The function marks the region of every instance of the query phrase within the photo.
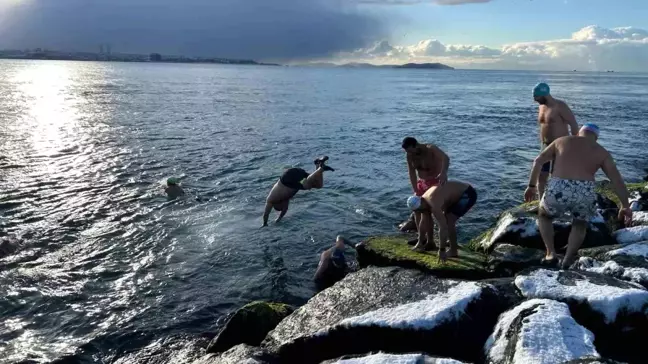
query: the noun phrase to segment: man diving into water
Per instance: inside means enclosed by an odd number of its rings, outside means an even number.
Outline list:
[[[316,171],[309,175],[306,171],[300,168],[293,168],[287,169],[274,186],[267,197],[264,215],[263,216],[263,226],[267,226],[268,219],[272,208],[280,212],[279,216],[274,222],[278,222],[284,217],[288,210],[289,200],[296,195],[299,190],[319,189],[323,187],[323,171],[335,171],[324,164],[329,158],[325,156],[315,160],[314,163],[317,167]]]
[[[418,227],[418,244],[412,249],[418,251],[433,250],[435,246],[425,236],[431,237],[433,233],[431,229],[433,217],[439,225],[439,261],[445,262],[448,257],[458,257],[458,252],[456,222],[472,208],[477,200],[477,193],[473,187],[467,183],[456,181],[448,181],[441,186],[430,187],[422,196],[412,196],[408,198],[407,203],[410,209],[420,214],[420,223]],[[446,253],[446,243],[449,239],[450,249]]]
[[[545,83],[538,83],[533,90],[533,96],[535,101],[539,104],[538,115],[538,121],[540,128],[540,139],[543,149],[549,145],[555,140],[561,137],[569,135],[568,126],[571,130],[571,135],[578,135],[578,126],[575,117],[567,104],[563,101],[553,98],[550,94],[550,87]],[[549,160],[543,165],[537,182],[539,195],[538,198],[542,198],[549,175],[553,169],[553,161]]]
[[[406,158],[410,182],[415,195],[420,197],[431,187],[442,185],[447,181],[447,173],[450,161],[448,155],[438,147],[432,144],[420,144],[414,137],[405,137],[402,142],[402,147],[406,153]],[[415,211],[415,220],[416,226],[420,225],[421,214]],[[434,247],[433,233],[430,233],[426,241]],[[430,221],[429,231],[434,232],[434,222]]]
[[[578,249],[584,241],[589,221],[596,215],[595,173],[601,168],[610,180],[614,191],[619,198],[622,205],[618,216],[619,220],[625,219],[626,224],[631,223],[632,215],[628,199],[628,191],[612,157],[606,149],[597,143],[599,129],[595,124],[587,123],[580,130],[578,136],[569,136],[558,138],[546,148],[534,161],[525,198],[527,202],[534,200],[536,193],[535,184],[543,164],[549,161],[555,161],[552,177],[548,182],[546,191],[541,200],[538,218],[538,227],[546,248],[546,257],[542,260],[552,264],[557,261],[554,243],[554,232],[552,219],[567,212],[571,214],[573,220],[566,253],[561,265],[563,269],[569,268],[576,258]]]

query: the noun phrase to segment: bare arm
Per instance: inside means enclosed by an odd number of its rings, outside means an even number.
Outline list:
[[[273,207],[272,204],[268,201],[267,200],[263,217],[263,226],[267,226],[268,219],[271,211]]]
[[[412,188],[415,194],[417,191],[417,175],[416,170],[413,164],[412,158],[408,154],[407,157],[407,164],[409,177]]]
[[[576,136],[574,135],[578,135],[579,130],[577,122],[575,117],[573,113],[567,104],[563,104],[562,115],[563,120],[570,126],[571,130],[571,135]]]
[[[625,209],[629,208],[629,194],[625,184],[621,175],[611,155],[608,152],[608,155],[601,167],[603,171],[610,180],[615,193],[619,198],[623,208]]]
[[[447,175],[448,167],[449,169],[450,160],[449,156],[442,150],[436,146],[434,145],[430,145],[429,147],[432,151],[434,154],[436,158],[435,159],[440,162],[441,166],[441,174],[443,175]]]
[[[551,161],[555,158],[556,151],[555,142],[553,142],[538,155],[534,160],[529,180],[529,186],[534,186],[536,181],[537,181],[543,165],[544,164]]]

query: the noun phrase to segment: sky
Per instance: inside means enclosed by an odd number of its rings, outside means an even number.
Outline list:
[[[110,43],[114,52],[133,53],[159,52],[165,54],[241,58],[288,63],[319,62],[368,62],[378,64],[395,64],[409,62],[439,62],[460,68],[476,68],[605,71],[648,71],[648,0],[309,0],[0,0],[0,49],[48,48],[52,49],[98,51],[100,43]]]

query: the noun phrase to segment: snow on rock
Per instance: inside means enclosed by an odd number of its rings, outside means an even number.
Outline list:
[[[347,326],[380,326],[405,329],[409,328],[420,329],[431,329],[446,321],[459,318],[464,312],[468,305],[481,295],[483,288],[474,282],[460,282],[446,292],[430,295],[421,300],[393,307],[386,307],[342,320],[338,325]]]
[[[619,244],[630,244],[648,240],[648,226],[637,226],[618,230],[613,233],[614,238],[616,239]]]
[[[546,299],[533,299],[523,303],[507,312],[501,315],[493,333],[486,342],[485,350],[489,363],[498,364],[510,363],[515,364],[546,364],[559,363],[588,358],[601,358],[594,346],[594,335],[584,327],[578,324],[572,317],[568,306],[563,303]]]
[[[380,353],[361,357],[344,359],[344,358],[325,362],[322,364],[464,364],[462,362],[452,359],[430,357],[423,354],[395,354]]]
[[[530,248],[544,250],[544,244],[540,236],[537,221],[537,207],[528,204],[503,212],[491,233],[483,235],[469,244],[474,248],[491,252],[498,244],[510,244]],[[614,240],[611,237],[603,216],[598,212],[588,225],[588,232],[583,245],[584,248],[614,244]],[[555,244],[558,249],[566,246],[569,233],[571,229],[571,219],[559,218],[553,221],[555,232]]]
[[[362,355],[378,351],[396,354],[405,353],[418,353],[473,362],[479,359],[483,345],[499,315],[521,299],[511,279],[483,283],[440,279],[420,271],[393,267],[368,267],[350,275],[330,288],[319,293],[281,322],[265,339],[261,346],[277,354],[279,362],[317,363],[347,355]],[[456,333],[461,333],[461,345],[456,345]]]
[[[637,226],[648,225],[648,211],[634,211],[632,217],[633,221],[633,225]]]
[[[576,265],[577,269],[595,273],[608,275],[620,279],[636,283],[648,288],[648,269],[644,268],[623,267],[614,261],[610,261],[602,262],[589,257],[581,257]]]
[[[648,241],[643,241],[645,242],[636,243],[625,246],[618,249],[612,250],[606,253],[607,257],[612,257],[621,255],[642,257],[648,260]]]
[[[515,284],[525,298],[545,298],[557,300],[563,302],[569,302],[586,303],[595,311],[603,315],[606,323],[612,323],[616,318],[620,311],[633,312],[643,312],[648,310],[648,291],[615,279],[603,280],[598,277],[588,276],[580,272],[566,271],[555,271],[544,269],[538,269],[525,274],[518,275],[515,280]]]

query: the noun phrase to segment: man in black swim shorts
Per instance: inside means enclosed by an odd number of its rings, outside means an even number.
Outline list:
[[[426,240],[426,236],[432,236],[433,232],[430,228],[430,222],[433,216],[439,227],[439,260],[444,263],[448,257],[458,257],[458,252],[456,222],[472,208],[477,200],[477,193],[473,187],[467,183],[456,181],[448,181],[444,185],[431,187],[420,197],[415,195],[408,198],[407,203],[411,210],[422,213],[418,229],[418,243],[412,250],[423,251],[434,249],[434,244]],[[445,245],[449,239],[450,247],[447,253]]]
[[[278,182],[274,185],[267,198],[263,219],[263,226],[267,226],[269,216],[272,209],[280,211],[280,215],[274,222],[278,222],[284,217],[287,212],[289,204],[289,200],[296,195],[299,190],[319,189],[323,187],[323,171],[335,171],[324,164],[329,158],[325,156],[315,160],[314,164],[318,167],[316,171],[309,175],[306,171],[300,168],[291,168],[286,170],[280,178]]]

